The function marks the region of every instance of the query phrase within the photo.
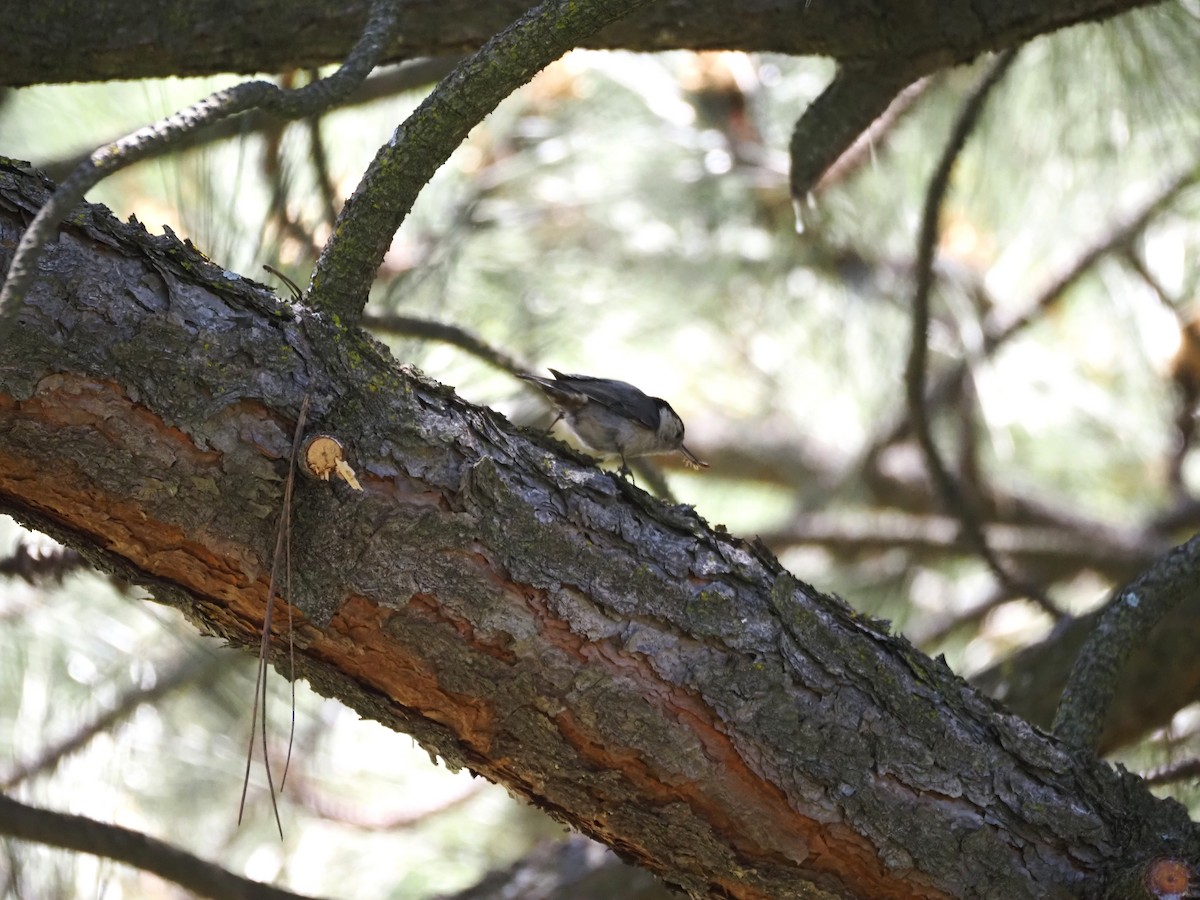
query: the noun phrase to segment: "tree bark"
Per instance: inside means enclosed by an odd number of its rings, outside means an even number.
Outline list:
[[[1135,777],[1068,750],[985,698],[882,626],[787,575],[770,555],[703,522],[690,508],[664,506],[540,435],[531,435],[397,364],[372,340],[214,265],[190,248],[87,206],[62,229],[0,355],[0,503],[20,519],[65,541],[176,606],[202,629],[248,649],[257,644],[292,425],[304,393],[311,395],[310,429],[332,433],[348,445],[365,491],[307,480],[296,491],[292,541],[299,673],[321,691],[418,740],[449,763],[479,772],[695,895],[730,897],[1099,897],[1109,874],[1166,852],[1197,859],[1199,835],[1177,803],[1154,799]],[[6,163],[0,171],[0,266],[7,266],[24,225],[46,195],[39,179]]]
[[[366,4],[308,0],[265,0],[253,3],[216,0],[163,4],[153,0],[132,0],[118,4],[82,4],[68,0],[48,0],[6,17],[0,33],[0,83],[16,86],[39,83],[274,71],[340,62],[356,39],[366,15]],[[984,4],[963,0],[830,3],[805,0],[765,3],[754,0],[660,0],[586,41],[587,47],[644,51],[679,49],[732,49],[826,56],[861,65],[901,59],[924,71],[967,61],[984,52],[1009,48],[1042,34],[1083,22],[1103,20],[1140,6],[1153,5],[1153,0],[1015,0]],[[535,4],[530,0],[446,0],[436,3],[401,0],[403,28],[387,61],[471,52]]]

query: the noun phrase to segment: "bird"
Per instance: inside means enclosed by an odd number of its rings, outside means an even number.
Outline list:
[[[547,429],[547,433],[562,419],[584,447],[607,458],[615,456],[621,459],[620,475],[630,475],[627,459],[679,452],[690,467],[697,469],[708,467],[683,444],[685,428],[681,418],[665,400],[648,395],[633,385],[623,381],[576,374],[565,374],[550,368],[553,379],[522,373],[519,377],[537,386],[558,410],[558,414]]]

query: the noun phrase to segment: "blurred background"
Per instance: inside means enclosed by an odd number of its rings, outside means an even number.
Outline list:
[[[959,521],[939,503],[908,430],[904,383],[918,226],[930,176],[961,106],[989,61],[919,81],[799,206],[789,197],[787,147],[795,120],[833,75],[828,61],[737,54],[574,52],[542,73],[478,127],[427,188],[395,239],[368,306],[372,328],[398,358],[519,424],[542,428],[550,419],[543,401],[511,371],[558,369],[626,380],[669,401],[688,424],[688,446],[712,466],[698,474],[666,461],[662,476],[672,498],[747,539],[759,536],[798,577],[881,619],[1031,715],[1062,687],[1030,661],[1025,682],[1011,678],[1014,652],[1062,637],[1071,618],[1084,615],[1200,523],[1192,492],[1200,473],[1189,443],[1200,380],[1200,324],[1196,324],[1200,112],[1193,99],[1200,49],[1194,8],[1170,4],[1039,40],[1021,50],[957,163],[942,214],[930,335],[933,432],[1007,568],[1044,594],[1040,603],[1004,585],[965,543]],[[468,773],[450,773],[413,743],[297,686],[294,746],[277,835],[260,761],[253,765],[246,823],[236,823],[250,722],[255,660],[224,648],[136,589],[80,567],[74,555],[4,519],[0,533],[0,748],[0,784],[22,800],[143,830],[250,876],[329,896],[419,898],[453,895],[565,832],[565,828]],[[454,61],[429,60],[377,72],[348,108],[289,126],[248,117],[178,153],[110,177],[88,199],[190,239],[218,264],[289,292],[264,263],[304,285],[335,214],[376,150]],[[188,105],[235,78],[27,88],[0,96],[0,151],[64,177],[81,152]],[[1,892],[10,897],[178,897],[179,890],[119,864],[0,840]],[[1169,709],[1107,742],[1112,756],[1193,806],[1197,717],[1180,674]],[[291,685],[272,672],[269,717],[276,782],[288,747]],[[1177,662],[1191,666],[1195,636],[1178,626]],[[290,72],[280,83],[303,85],[314,73]]]

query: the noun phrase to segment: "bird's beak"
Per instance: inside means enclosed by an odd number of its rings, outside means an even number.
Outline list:
[[[698,458],[681,443],[678,449],[685,457],[688,465],[692,468],[698,470],[709,467],[708,463],[703,461]]]

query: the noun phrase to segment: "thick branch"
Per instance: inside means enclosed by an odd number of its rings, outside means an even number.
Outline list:
[[[297,666],[314,687],[415,738],[454,765],[469,766],[694,894],[730,897],[1070,897],[1099,892],[1107,871],[1165,851],[1200,858],[1200,838],[1178,805],[1154,799],[1134,778],[1063,747],[988,702],[948,671],[840,602],[792,579],[757,548],[709,528],[687,509],[665,506],[446,390],[397,368],[372,341],[225,273],[179,244],[85,210],[47,251],[44,277],[31,288],[23,327],[0,350],[0,502],[20,517],[144,583],[203,627],[247,648],[258,642],[290,433],[304,393],[312,394],[312,427],[335,434],[352,448],[364,493],[308,481],[297,486],[293,550],[296,568]],[[37,180],[0,168],[0,253],[43,196]]]
[[[996,59],[963,106],[927,190],[918,245],[914,291],[912,301],[912,332],[906,374],[906,398],[909,417],[931,481],[943,504],[960,520],[964,533],[1002,585],[1015,593],[1024,591],[990,546],[976,509],[964,490],[947,468],[933,437],[930,411],[926,401],[930,296],[934,280],[934,261],[939,233],[942,203],[947,193],[954,164],[982,113],[987,97],[1008,71],[1015,58],[1016,50],[1009,50]],[[1042,599],[1043,606],[1049,607],[1048,602]]]
[[[238,72],[251,73],[324,65],[343,59],[354,41],[367,3],[333,3],[328,0],[272,0],[237,4],[233,15],[228,2],[197,0],[173,7],[170,28],[162,26],[162,6],[155,0],[130,0],[117,4],[82,4],[72,0],[45,0],[6,19],[0,38],[0,82],[14,85]],[[1154,4],[1154,0],[1015,0],[986,4],[952,0],[923,4],[918,10],[903,0],[851,4],[794,0],[767,4],[754,0],[662,0],[580,42],[585,47],[647,51],[679,49],[732,49],[829,56],[845,62],[866,64],[887,59],[926,60],[923,70],[969,61],[981,53],[1003,49],[1073,24],[1106,19],[1131,9]],[[403,31],[393,43],[386,61],[472,52],[535,4],[530,0],[438,0],[402,0]]]
[[[302,895],[243,878],[215,865],[141,833],[84,817],[31,807],[0,794],[0,834],[113,859],[152,873],[182,886],[199,896],[227,900],[306,900]]]

